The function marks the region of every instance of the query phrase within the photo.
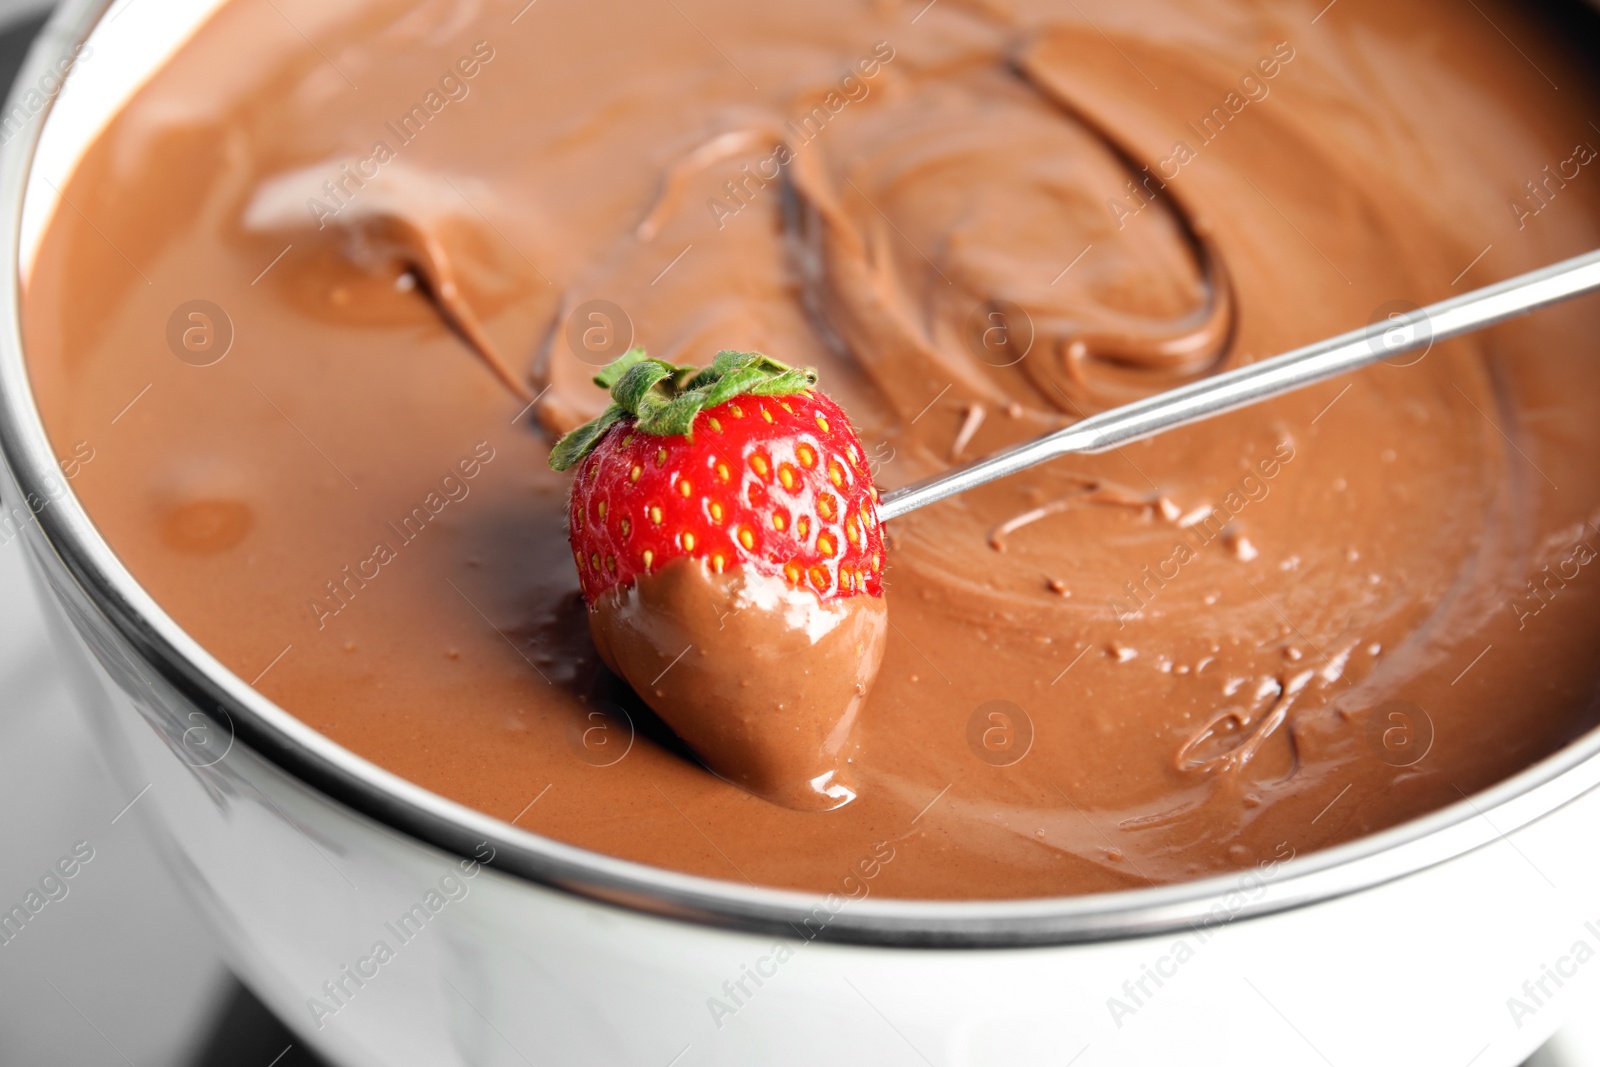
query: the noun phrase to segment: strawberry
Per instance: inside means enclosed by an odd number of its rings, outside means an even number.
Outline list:
[[[705,371],[654,360],[635,348],[596,376],[596,383],[611,390],[614,402],[600,418],[566,436],[553,451],[549,463],[559,471],[577,465],[569,507],[570,539],[584,597],[591,608],[606,592],[623,588],[679,558],[703,560],[717,573],[742,564],[783,578],[790,586],[811,589],[820,600],[882,594],[883,533],[876,509],[877,496],[859,439],[839,406],[815,388],[815,372],[794,370],[758,353],[721,352]]]
[[[849,773],[852,725],[881,663],[888,628],[882,578],[884,543],[875,490],[861,444],[841,409],[817,389],[814,371],[795,370],[757,353],[721,352],[704,371],[649,358],[636,348],[595,377],[614,399],[603,415],[557,442],[549,460],[557,470],[576,468],[569,503],[569,535],[596,649],[709,768],[751,792],[797,809],[824,810],[847,802],[856,795]]]

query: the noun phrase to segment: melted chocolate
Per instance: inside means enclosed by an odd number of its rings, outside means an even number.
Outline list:
[[[589,617],[598,652],[710,767],[755,794],[801,810],[828,810],[855,799],[856,783],[847,765],[853,758],[852,729],[881,663],[888,629],[884,601],[869,594],[821,602],[812,591],[739,567],[718,576],[702,563],[679,560],[658,574],[643,576],[627,591],[604,594]]]
[[[1488,0],[1479,19],[1442,2],[1336,6],[1149,0],[1091,11],[1041,2],[631,5],[518,2],[227,4],[116,117],[69,184],[25,292],[25,339],[48,427],[63,458],[94,448],[73,486],[120,557],[175,618],[231,668],[316,729],[419,784],[539,832],[632,860],[723,878],[826,891],[884,839],[902,856],[876,885],[891,897],[1024,897],[1168,882],[1345,841],[1456,800],[1526,766],[1595,724],[1600,585],[1593,563],[1600,494],[1600,371],[1592,297],[1161,439],[1032,471],[892,523],[885,658],[846,754],[859,798],[825,814],[772,805],[702,769],[597,660],[564,538],[565,479],[545,470],[546,437],[599,410],[590,375],[631,340],[688,363],[732,347],[815,365],[859,429],[885,489],[1116,404],[1600,245],[1593,73],[1535,13]],[[221,306],[236,335],[227,357],[206,367],[176,358],[163,338],[174,311],[199,298]],[[536,430],[473,350],[539,397]],[[596,756],[595,715],[615,734]]]

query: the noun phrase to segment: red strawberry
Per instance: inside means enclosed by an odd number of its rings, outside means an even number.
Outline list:
[[[886,617],[882,602],[883,533],[864,450],[841,409],[815,388],[815,376],[754,353],[723,352],[705,371],[650,359],[636,348],[595,378],[615,399],[605,415],[561,440],[550,457],[557,470],[577,466],[569,507],[569,534],[599,653],[715,771],[758,793],[801,807],[833,807],[853,796],[840,767],[852,722],[881,658]]]
[[[601,595],[683,557],[705,560],[715,572],[749,563],[825,599],[866,594],[881,597],[882,533],[876,514],[876,497],[861,445],[840,407],[812,387],[813,379],[751,354],[723,353],[712,371],[738,360],[764,360],[776,373],[760,382],[794,386],[784,393],[742,394],[700,409],[685,432],[664,431],[623,413],[579,462],[569,512],[572,545],[586,601],[592,606]],[[632,362],[663,381],[684,372],[661,362]],[[694,397],[692,386],[679,397]]]

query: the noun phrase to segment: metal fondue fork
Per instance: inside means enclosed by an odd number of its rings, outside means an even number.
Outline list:
[[[1421,347],[1488,327],[1547,305],[1600,288],[1600,254],[1598,250],[1359,329],[1095,415],[1063,428],[946,472],[883,494],[878,510],[885,521],[1063,455],[1097,453],[1295,390]]]

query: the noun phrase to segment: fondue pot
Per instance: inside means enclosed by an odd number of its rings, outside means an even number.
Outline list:
[[[1425,817],[1326,851],[1280,855],[1245,872],[1135,891],[1024,901],[899,901],[874,894],[869,871],[826,897],[717,881],[629,863],[520,830],[413,785],[333,743],[254,690],[189,637],[127,571],[81,507],[41,425],[24,362],[18,303],[36,242],[79,155],[108,118],[213,8],[218,0],[67,0],[38,42],[8,104],[0,193],[4,319],[0,326],[0,441],[6,538],[23,542],[52,613],[56,641],[129,807],[118,818],[140,826],[221,942],[236,973],[312,1047],[334,1063],[355,1065],[676,1064],[1224,1064],[1519,1064],[1600,986],[1600,748],[1596,731],[1506,781]],[[60,91],[60,65],[79,56]]]

